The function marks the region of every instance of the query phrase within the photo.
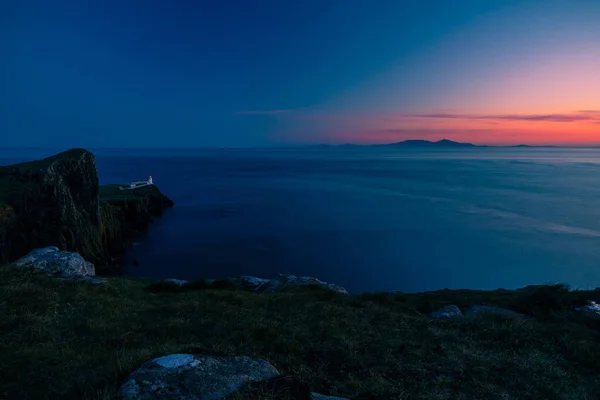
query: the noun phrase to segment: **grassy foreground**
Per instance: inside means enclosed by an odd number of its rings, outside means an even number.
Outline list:
[[[562,286],[544,287],[527,291],[443,291],[415,294],[367,294],[359,296],[345,296],[316,288],[261,295],[232,290],[225,284],[207,285],[201,282],[182,290],[173,290],[147,280],[114,278],[106,285],[91,286],[85,283],[55,280],[35,271],[0,267],[0,399],[109,399],[130,372],[151,358],[178,352],[193,352],[215,355],[248,355],[268,360],[283,374],[291,374],[318,393],[361,399],[597,399],[600,392],[600,322],[575,314],[569,308],[586,300],[600,300],[600,292],[566,292]],[[431,320],[425,314],[445,304],[455,304],[462,308],[476,303],[506,307],[535,316],[530,319],[518,319],[497,315],[487,315],[449,320]]]

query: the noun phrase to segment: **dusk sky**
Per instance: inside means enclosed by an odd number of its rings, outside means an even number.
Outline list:
[[[600,144],[600,0],[439,0],[401,1],[397,0],[209,1],[83,1],[22,1],[4,2],[0,7],[0,146],[115,147],[235,147],[319,143],[379,143],[415,139],[468,141],[479,144]]]

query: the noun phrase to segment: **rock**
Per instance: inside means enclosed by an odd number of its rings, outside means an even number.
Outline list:
[[[431,313],[429,317],[436,319],[443,319],[462,316],[462,313],[459,308],[455,305],[447,305],[436,311]]]
[[[349,400],[346,398],[332,396],[328,396],[316,393],[312,392],[314,393],[311,393],[312,397],[313,400]]]
[[[526,314],[522,314],[508,309],[490,306],[475,305],[471,307],[465,311],[464,315],[474,315],[484,313],[492,313],[505,315],[513,317],[523,318],[527,318]]]
[[[271,285],[272,280],[254,277],[252,276],[240,276],[240,284],[242,288],[247,289],[253,291],[260,291],[265,290],[267,286]]]
[[[583,313],[583,315],[596,319],[600,319],[600,305],[593,301],[590,301],[589,304],[579,308],[575,308],[576,311],[579,311]]]
[[[321,281],[317,278],[304,276],[305,277],[297,277],[293,275],[279,274],[278,278],[279,284],[276,289],[303,286],[314,285],[329,289],[337,292],[342,293],[347,295],[348,293],[345,288],[332,284]]]
[[[345,288],[337,285],[327,283],[313,277],[298,277],[293,275],[283,274],[279,274],[277,279],[266,279],[249,276],[243,276],[238,279],[239,285],[243,288],[251,291],[258,292],[274,293],[286,288],[289,288],[312,285],[319,286],[325,288],[344,294],[349,295]]]
[[[278,371],[266,361],[249,357],[217,357],[187,354],[174,354],[152,360],[144,364],[127,378],[119,390],[120,397],[127,400],[145,400],[149,399],[158,400],[184,399],[189,400],[220,400],[237,391],[249,383],[269,379],[279,375]]]
[[[61,251],[56,247],[45,247],[47,248],[36,249],[30,252],[30,253],[14,262],[13,265],[21,267],[29,267],[39,269],[44,271],[49,275],[70,278],[81,278],[95,275],[95,269],[93,264],[87,261],[80,254],[73,252]]]
[[[187,284],[188,282],[187,280],[173,279],[166,279],[165,282],[175,284],[173,285],[179,286],[183,286]]]

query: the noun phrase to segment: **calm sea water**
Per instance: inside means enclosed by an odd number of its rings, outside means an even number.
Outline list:
[[[101,184],[146,179],[150,173],[161,190],[176,202],[128,253],[126,273],[133,276],[178,278],[221,277],[245,274],[269,278],[281,272],[311,276],[347,287],[351,292],[400,290],[405,292],[449,288],[506,289],[532,284],[562,282],[584,288],[600,287],[600,149],[479,149],[431,151],[347,150],[95,150]],[[53,154],[53,150],[0,150],[0,165]]]

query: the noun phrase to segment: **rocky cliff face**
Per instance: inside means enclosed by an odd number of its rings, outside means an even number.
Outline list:
[[[148,190],[135,195],[130,191],[126,194],[101,199],[94,154],[82,149],[73,149],[43,160],[4,167],[0,167],[0,263],[11,261],[24,255],[34,248],[56,246],[63,250],[75,251],[96,264],[99,269],[109,264],[114,256],[124,251],[133,234],[146,227],[150,220],[172,204],[156,187],[150,186]],[[109,192],[115,191],[111,186]]]
[[[140,235],[154,218],[159,215],[167,208],[173,206],[173,202],[159,191],[157,187],[153,185],[130,190],[120,191],[118,185],[107,185],[100,188],[101,246],[104,250],[102,255],[111,257],[111,259],[103,259],[101,264],[110,264],[113,256],[123,253],[130,243],[131,239]]]

